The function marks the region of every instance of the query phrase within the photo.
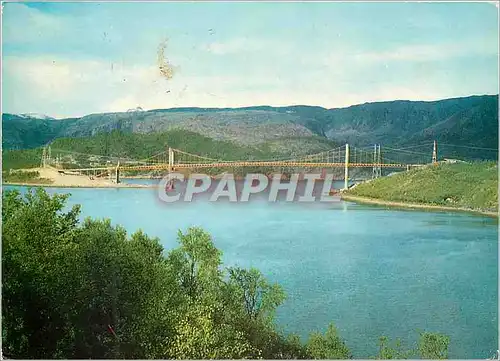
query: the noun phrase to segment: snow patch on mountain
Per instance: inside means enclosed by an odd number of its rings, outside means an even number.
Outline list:
[[[145,110],[142,107],[138,106],[138,107],[126,110],[128,111],[126,112],[142,112]]]
[[[18,114],[19,117],[26,118],[33,118],[45,120],[54,120],[55,118],[48,116],[44,114],[36,113],[24,113],[22,114]]]

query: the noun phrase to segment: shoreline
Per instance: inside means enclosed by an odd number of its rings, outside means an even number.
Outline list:
[[[2,179],[2,185],[9,185],[31,187],[66,188],[152,188],[152,185],[145,184],[115,183],[111,180],[106,178],[95,178],[78,174],[61,173],[59,169],[48,167],[43,168],[33,168],[25,170],[19,170],[26,172],[37,172],[39,177],[22,181]]]
[[[2,186],[10,185],[11,186],[37,187],[54,188],[86,188],[90,189],[95,188],[130,188],[141,189],[139,188],[148,189],[155,188],[155,185],[135,184],[120,183],[118,184],[109,184],[79,185],[75,185],[77,184],[69,185],[49,183],[40,183],[32,182],[34,183],[26,182],[2,182]]]
[[[439,211],[447,211],[464,213],[469,213],[486,216],[494,218],[498,218],[499,214],[496,212],[487,211],[476,209],[471,209],[460,207],[455,207],[425,204],[399,202],[351,195],[343,193],[341,196],[341,200],[364,204],[383,206],[387,206],[393,208]],[[152,184],[108,183],[80,184],[61,184],[55,183],[17,182],[2,182],[2,186],[16,186],[33,187],[56,188],[80,188],[89,189],[96,188],[103,189],[101,188],[130,189],[148,189],[157,188],[157,185]]]
[[[498,212],[494,212],[460,207],[455,207],[435,205],[425,204],[412,203],[408,203],[393,201],[364,197],[345,194],[341,194],[341,199],[345,201],[351,201],[357,203],[377,205],[383,206],[387,206],[395,208],[416,209],[438,211],[446,211],[472,213],[480,215],[484,215],[489,217],[498,218],[499,215]]]

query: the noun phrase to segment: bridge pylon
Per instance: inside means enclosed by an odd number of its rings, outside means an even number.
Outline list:
[[[43,147],[42,153],[41,164],[41,168],[45,168],[46,166],[47,153],[46,152],[46,147]]]
[[[174,152],[172,148],[170,146],[168,149],[168,162],[169,166],[168,167],[168,171],[171,172],[173,171],[174,159]]]
[[[381,172],[382,167],[381,166],[382,162],[381,155],[381,146],[382,145],[378,144],[378,157],[377,174],[377,178],[382,176],[382,170]]]
[[[120,163],[118,160],[118,163],[116,167],[115,174],[115,180],[116,184],[120,183],[120,173],[119,166],[120,168]]]
[[[381,148],[380,144],[375,144],[374,147],[373,162],[372,179],[376,178],[381,177]]]
[[[345,166],[344,183],[344,189],[347,190],[348,188],[348,182],[349,174],[348,176],[349,158],[349,144],[346,144],[345,162]]]
[[[433,147],[432,159],[432,163],[435,165],[437,165],[437,142],[438,141],[434,140]]]

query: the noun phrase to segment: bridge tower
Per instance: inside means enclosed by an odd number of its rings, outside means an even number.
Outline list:
[[[437,165],[437,142],[438,141],[434,140],[433,147],[432,159],[432,163],[435,165]]]
[[[382,170],[381,163],[382,165],[381,150],[381,146],[382,145],[378,144],[378,160],[377,173],[377,177],[381,177],[382,175],[381,168]]]
[[[173,171],[174,159],[174,152],[172,148],[170,146],[168,149],[168,163],[169,161],[168,171],[171,172]]]
[[[120,183],[120,172],[119,170],[120,162],[118,161],[115,172],[115,180],[116,184]]]
[[[346,144],[345,157],[345,168],[344,185],[344,189],[347,190],[348,188],[348,173],[349,155],[349,144]]]
[[[381,177],[381,148],[380,144],[375,144],[374,147],[373,161],[373,165],[372,178],[376,178]]]
[[[46,167],[46,162],[47,156],[46,147],[43,147],[41,162],[41,167],[44,168]]]
[[[47,167],[51,162],[51,150],[50,146],[44,146],[42,153],[41,166],[43,168]]]

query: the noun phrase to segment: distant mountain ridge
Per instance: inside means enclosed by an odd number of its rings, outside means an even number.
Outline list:
[[[24,114],[19,114],[20,117],[27,118],[31,118],[49,120],[47,119],[54,120],[56,119],[54,118],[44,114],[36,113],[22,113]]]
[[[2,115],[3,145],[4,149],[17,149],[37,147],[60,137],[82,137],[115,130],[138,133],[155,133],[177,128],[190,130],[218,140],[229,140],[238,144],[253,145],[270,141],[278,142],[282,139],[295,139],[300,143],[300,138],[321,138],[356,145],[367,145],[377,143],[392,145],[411,145],[434,140],[456,144],[474,145],[478,147],[498,148],[498,95],[486,95],[430,101],[409,101],[401,100],[361,104],[343,108],[328,109],[317,106],[306,106],[300,105],[283,107],[259,106],[236,108],[203,108],[189,107],[115,113],[90,114],[79,118],[55,119],[44,119],[8,114]]]

